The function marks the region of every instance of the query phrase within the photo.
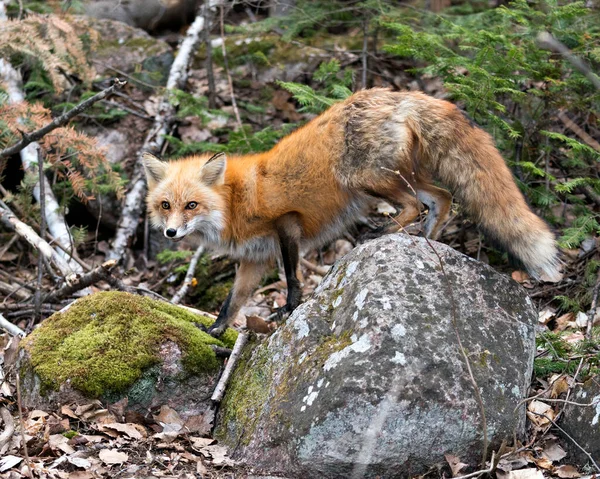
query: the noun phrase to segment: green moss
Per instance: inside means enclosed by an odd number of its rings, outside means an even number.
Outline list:
[[[72,439],[74,437],[78,435],[78,432],[76,431],[71,430],[64,432],[62,435],[68,439]]]
[[[56,389],[69,379],[73,387],[92,397],[124,391],[140,378],[146,370],[159,362],[159,346],[167,340],[172,340],[182,349],[185,372],[196,373],[213,370],[220,366],[210,344],[232,347],[238,334],[228,329],[218,341],[195,326],[195,322],[208,326],[212,323],[211,319],[196,315],[175,305],[121,292],[104,292],[88,296],[77,301],[65,313],[57,313],[49,318],[23,342],[22,346],[29,352],[33,369],[40,378],[44,388]]]
[[[260,412],[266,403],[269,395],[272,379],[271,351],[260,343],[256,349],[256,343],[250,347],[246,347],[230,383],[221,408],[224,413],[224,420],[219,422],[225,427],[229,424],[235,424],[239,427],[238,434],[242,443],[246,444],[253,435],[254,425],[260,416]],[[215,437],[225,437],[226,433],[218,428],[215,433]]]

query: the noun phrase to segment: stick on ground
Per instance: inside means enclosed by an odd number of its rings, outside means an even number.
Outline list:
[[[21,236],[35,248],[59,270],[64,277],[68,279],[72,277],[73,271],[65,259],[61,256],[29,226],[20,220],[9,210],[0,205],[0,222]]]
[[[10,334],[14,336],[24,337],[27,334],[23,330],[9,321],[0,313],[0,327],[6,331]]]
[[[174,304],[178,304],[185,296],[192,282],[196,268],[198,262],[204,251],[204,249],[201,245],[196,251],[193,256],[191,260],[183,283],[179,290],[173,297],[171,301]]]
[[[226,366],[224,371],[211,397],[211,400],[216,403],[221,401],[223,397],[227,384],[232,373],[244,347],[248,341],[248,335],[245,333],[239,333],[239,334]]]
[[[109,278],[111,274],[111,270],[118,264],[115,260],[109,260],[91,271],[83,275],[73,282],[64,286],[59,289],[44,296],[42,300],[45,303],[53,303],[61,300],[100,281],[106,281],[110,283],[114,283]]]

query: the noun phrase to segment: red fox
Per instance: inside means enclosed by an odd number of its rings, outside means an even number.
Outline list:
[[[559,277],[559,260],[554,236],[545,223],[530,210],[490,135],[472,124],[454,104],[416,92],[395,92],[385,89],[370,89],[355,93],[283,139],[269,152],[226,158],[225,154],[194,156],[166,163],[148,153],[143,156],[149,190],[147,204],[152,224],[163,230],[166,237],[176,241],[195,231],[206,245],[240,260],[240,266],[232,289],[210,331],[215,337],[223,331],[255,289],[274,257],[281,252],[288,286],[287,303],[280,312],[291,312],[301,301],[300,283],[296,276],[300,244],[318,246],[337,238],[358,219],[372,198],[381,198],[404,207],[396,220],[396,227],[407,225],[416,219],[423,203],[430,209],[423,225],[424,235],[435,239],[449,214],[452,194],[434,185],[436,181],[452,190],[469,215],[485,233],[520,261],[535,278],[544,275],[553,281]]]

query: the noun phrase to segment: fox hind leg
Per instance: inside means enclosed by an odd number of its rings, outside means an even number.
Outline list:
[[[420,213],[421,207],[418,200],[410,192],[404,191],[400,191],[386,196],[390,201],[401,206],[402,210],[400,214],[393,218],[393,223],[387,228],[387,232],[396,232],[401,230],[405,227],[414,222]]]
[[[451,206],[452,196],[448,191],[430,184],[417,184],[417,198],[428,207],[429,211],[423,226],[423,235],[432,239],[436,239],[441,228],[448,218]]]

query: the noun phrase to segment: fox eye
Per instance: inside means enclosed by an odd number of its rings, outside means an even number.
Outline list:
[[[191,210],[195,209],[197,206],[197,202],[191,201],[193,202],[189,202],[186,206],[186,209]]]
[[[164,200],[161,204],[161,207],[166,210],[170,209],[170,205],[169,202],[165,201]]]

